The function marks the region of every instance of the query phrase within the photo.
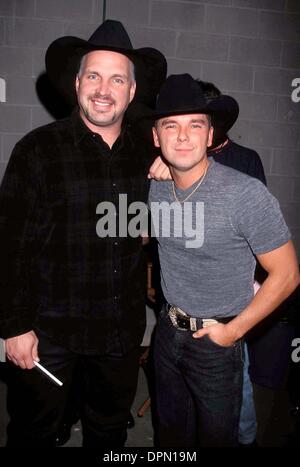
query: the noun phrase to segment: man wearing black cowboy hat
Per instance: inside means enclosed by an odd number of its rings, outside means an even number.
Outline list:
[[[153,132],[155,145],[160,148],[169,166],[174,181],[151,182],[149,201],[160,257],[162,287],[166,303],[161,312],[154,340],[155,394],[158,419],[157,440],[160,446],[186,447],[199,446],[237,446],[238,425],[242,392],[243,356],[241,340],[247,331],[272,312],[299,284],[299,273],[295,251],[286,225],[277,202],[260,181],[208,159],[207,148],[212,144],[213,126],[222,126],[230,117],[237,103],[228,95],[210,99],[205,97],[198,84],[189,74],[170,76],[162,87],[157,100],[156,110],[150,115],[155,122]],[[269,275],[254,298],[253,286],[255,256]]]
[[[123,446],[126,440],[126,426],[136,388],[139,359],[139,347],[145,328],[145,308],[144,299],[146,283],[141,239],[121,236],[100,238],[96,234],[97,205],[103,201],[118,205],[119,194],[127,194],[128,202],[147,201],[147,173],[151,160],[148,149],[125,122],[125,112],[134,98],[136,106],[150,103],[166,75],[166,60],[160,52],[150,48],[134,49],[121,22],[106,20],[87,41],[74,37],[63,37],[53,42],[46,52],[46,67],[50,78],[71,105],[79,104],[70,117],[35,130],[23,138],[15,147],[2,183],[0,195],[1,280],[0,301],[0,334],[5,340],[7,357],[13,364],[8,389],[8,407],[10,418],[8,429],[8,446],[51,447],[55,445],[56,434],[63,412],[75,367],[80,363],[82,393],[81,414],[84,447],[110,447]],[[63,382],[59,388],[33,368],[38,361]],[[119,218],[124,213],[115,212]]]

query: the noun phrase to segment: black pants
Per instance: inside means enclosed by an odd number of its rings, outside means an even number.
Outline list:
[[[82,399],[80,403],[81,407],[81,418],[83,434],[83,447],[103,448],[124,446],[127,436],[126,428],[131,406],[136,392],[138,370],[139,366],[139,348],[135,349],[123,357],[107,356],[93,356],[79,355],[53,344],[49,340],[39,336],[39,352],[40,362],[64,383],[62,387],[57,386],[36,369],[28,370],[23,370],[11,365],[11,372],[8,382],[8,409],[10,420],[7,431],[8,437],[7,447],[54,447],[56,434],[63,416],[72,381],[73,373],[78,363],[80,367]]]

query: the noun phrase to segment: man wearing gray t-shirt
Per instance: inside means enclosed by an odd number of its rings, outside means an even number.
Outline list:
[[[156,405],[158,420],[157,441],[160,446],[190,447],[195,446],[237,446],[238,422],[241,404],[243,363],[242,339],[246,332],[271,313],[299,284],[299,274],[296,255],[277,201],[261,182],[208,159],[206,151],[212,140],[213,126],[221,125],[233,104],[233,99],[224,95],[213,99],[205,98],[196,82],[189,74],[170,76],[161,89],[152,118],[156,121],[153,131],[155,146],[160,147],[174,181],[152,182],[149,197],[153,231],[157,238],[161,268],[161,281],[166,303],[160,314],[154,344],[154,355],[156,390]],[[255,257],[268,273],[267,279],[254,297],[253,289]]]

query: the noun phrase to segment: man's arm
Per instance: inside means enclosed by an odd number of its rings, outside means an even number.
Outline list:
[[[34,155],[33,147],[26,143],[24,138],[14,149],[0,188],[0,255],[1,259],[0,266],[0,335],[5,341],[5,346],[8,359],[23,368],[33,368],[33,358],[38,360],[37,349],[38,340],[33,330],[34,311],[32,308],[30,292],[31,263],[40,240],[37,232],[39,181],[34,169],[33,164],[29,165],[29,160]]]
[[[297,259],[294,247],[292,242],[289,241],[285,244],[267,253],[257,255],[258,261],[267,272],[268,276],[251,302],[240,314],[226,325],[219,323],[200,330],[193,334],[193,337],[198,338],[206,334],[214,341],[219,344],[225,346],[230,346],[238,339],[242,337],[252,328],[276,309],[296,288],[299,284],[299,271]]]

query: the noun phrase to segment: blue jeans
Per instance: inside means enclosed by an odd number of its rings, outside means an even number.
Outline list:
[[[243,394],[242,403],[239,426],[239,433],[238,438],[240,443],[245,444],[250,444],[255,440],[257,428],[256,413],[253,396],[253,389],[251,381],[249,375],[249,357],[248,353],[247,344],[245,344],[244,349],[244,361],[243,384]]]
[[[223,347],[211,341],[207,335],[199,339],[193,339],[192,332],[178,330],[173,326],[164,308],[159,317],[154,343],[155,394],[158,423],[156,435],[157,444],[161,447],[236,446],[238,441],[238,428],[242,396],[243,364],[243,350],[242,343],[238,342],[229,347]]]

